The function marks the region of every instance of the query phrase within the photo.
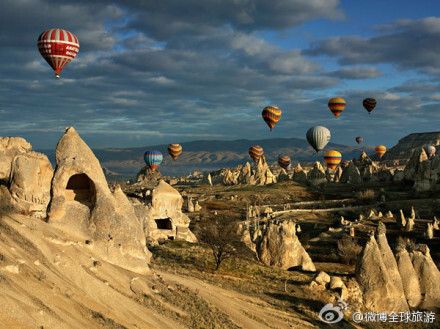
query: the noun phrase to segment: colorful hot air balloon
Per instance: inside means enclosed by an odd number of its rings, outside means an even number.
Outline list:
[[[271,132],[273,128],[281,118],[282,111],[276,106],[269,106],[264,108],[262,112],[262,116],[268,127],[269,125]]]
[[[327,167],[331,169],[335,169],[339,164],[341,161],[342,157],[341,153],[337,151],[331,150],[332,151],[327,151],[324,155],[324,160],[327,164]]]
[[[382,158],[382,157],[386,152],[386,147],[383,145],[378,145],[379,146],[376,146],[375,150],[376,154],[380,157],[378,158]]]
[[[173,159],[174,160],[175,160],[179,157],[182,152],[182,146],[179,144],[170,144],[168,147],[168,152]]]
[[[338,118],[341,113],[345,108],[346,107],[346,103],[344,99],[339,97],[333,97],[335,98],[331,98],[328,103],[328,106],[335,117],[336,118]]]
[[[264,152],[262,147],[257,145],[254,145],[249,148],[249,154],[251,158],[252,158],[255,163],[257,163],[263,154]]]
[[[430,159],[434,156],[436,152],[436,148],[434,146],[430,145],[426,147],[425,150],[426,153]]]
[[[317,153],[318,154],[328,143],[330,141],[331,135],[330,131],[325,127],[321,126],[316,126],[312,127],[307,131],[306,136],[308,143],[314,148]]]
[[[363,137],[359,136],[355,138],[356,142],[359,144],[363,141]]]
[[[76,36],[72,33],[63,29],[49,29],[40,34],[38,41],[38,48],[40,53],[47,62],[56,72],[55,77],[58,78],[61,71],[77,54],[79,50],[79,42]]]
[[[290,166],[291,162],[290,158],[286,156],[283,156],[278,159],[278,163],[283,169],[287,169]]]
[[[161,152],[156,150],[149,150],[151,151],[146,151],[144,155],[144,159],[147,166],[152,169],[156,169],[161,163],[163,159],[163,156]]]
[[[363,104],[364,108],[368,111],[369,115],[371,112],[375,107],[377,103],[375,99],[373,98],[366,98],[363,100]]]
[[[340,165],[341,168],[344,168],[348,166],[350,162],[350,160],[347,160],[343,161]]]

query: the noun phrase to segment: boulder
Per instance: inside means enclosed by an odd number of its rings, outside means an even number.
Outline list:
[[[335,289],[342,288],[344,286],[345,286],[341,278],[336,276],[332,276],[330,282],[329,288],[331,289]]]
[[[51,201],[48,212],[48,224],[58,227],[70,235],[83,240],[93,241],[93,250],[107,261],[139,273],[149,273],[148,265],[151,254],[146,248],[146,241],[143,233],[142,224],[136,216],[133,208],[125,195],[119,187],[115,188],[113,194],[110,190],[99,162],[91,150],[80,137],[73,127],[69,127],[59,141],[56,148],[56,160],[57,166],[51,184]]]
[[[46,212],[50,199],[50,194],[51,182],[53,175],[53,168],[46,155],[34,152],[30,152],[24,154],[16,155],[12,162],[9,184],[9,189],[13,202],[21,209],[31,213],[34,217],[42,218],[46,218]]]
[[[314,281],[319,285],[326,287],[331,281],[331,277],[326,273],[322,271],[321,271],[317,274],[316,274],[313,280]]]
[[[295,232],[295,223],[291,221],[287,221],[276,224],[272,222],[268,224],[263,234],[261,241],[257,246],[258,257],[265,265],[278,267],[282,269],[287,269],[299,266],[306,271],[316,271],[315,267],[310,257],[302,246]]]

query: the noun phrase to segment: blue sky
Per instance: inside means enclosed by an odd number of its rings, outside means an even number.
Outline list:
[[[92,148],[145,146],[203,139],[255,139],[277,137],[305,137],[306,130],[314,125],[324,125],[332,131],[332,142],[352,145],[356,136],[363,136],[365,145],[383,144],[391,148],[401,138],[412,132],[439,131],[440,23],[440,4],[435,0],[418,1],[256,0],[164,0],[159,2],[151,0],[106,1],[40,0],[17,1],[5,0],[0,5],[0,38],[2,45],[0,68],[0,136],[24,136],[36,149],[53,148],[67,126],[73,126]],[[62,71],[60,80],[53,79],[53,72],[38,52],[35,42],[42,31],[55,27],[64,28],[74,33],[80,40],[80,54]],[[282,119],[271,133],[261,117],[263,107],[270,104],[279,106],[283,111]],[[337,121],[327,107],[328,99],[338,95],[346,99],[348,106]],[[376,97],[378,104],[370,116],[362,107],[362,100],[367,97]]]

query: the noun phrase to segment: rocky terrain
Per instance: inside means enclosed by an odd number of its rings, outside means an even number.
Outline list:
[[[437,156],[429,159],[422,148],[416,148],[406,166],[387,166],[364,153],[334,170],[326,169],[318,162],[285,170],[268,164],[264,155],[256,165],[247,164],[186,177],[172,178],[139,166],[137,177],[120,185],[107,181],[99,160],[73,128],[68,128],[57,144],[55,170],[45,155],[32,151],[31,145],[22,138],[1,138],[0,143],[0,286],[1,324],[10,328],[326,328],[319,311],[326,305],[343,300],[348,306],[341,321],[333,326],[343,328],[368,327],[366,323],[355,324],[352,317],[355,312],[433,312],[436,318],[432,323],[419,323],[418,328],[439,326],[440,303],[440,214],[439,163]]]

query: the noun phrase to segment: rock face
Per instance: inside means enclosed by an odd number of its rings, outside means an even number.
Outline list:
[[[11,164],[16,155],[23,154],[30,152],[32,148],[31,144],[24,139],[20,137],[9,137],[1,138],[0,136],[0,181],[6,183],[9,181],[11,170]]]
[[[284,269],[300,266],[304,271],[316,271],[315,267],[311,259],[301,244],[295,232],[295,223],[291,221],[278,224],[272,222],[268,224],[261,240],[256,249],[260,260],[266,265],[278,267]]]
[[[29,153],[17,155],[12,162],[9,184],[9,188],[12,199],[20,208],[32,213],[35,217],[42,218],[46,218],[46,210],[50,200],[50,190],[53,173],[53,168],[46,155],[34,152]]]
[[[163,180],[160,180],[158,185],[153,190],[151,204],[146,206],[142,205],[143,211],[137,213],[143,221],[144,231],[147,238],[150,244],[156,244],[156,243],[170,238],[178,240],[183,240],[191,242],[197,242],[195,235],[189,229],[190,219],[181,211],[183,203],[183,199],[179,192]]]
[[[118,186],[112,194],[109,188],[103,172],[99,162],[91,150],[72,127],[69,127],[59,141],[56,148],[56,160],[57,166],[51,184],[51,201],[48,212],[48,223],[57,227],[80,239],[92,241],[94,251],[109,262],[140,273],[145,273],[149,272],[148,263],[151,256],[146,247],[142,224],[136,216],[133,208],[125,195]]]
[[[437,156],[430,159],[429,160],[424,149],[420,148],[415,150],[410,160],[405,168],[404,173],[404,179],[407,181],[413,182],[413,188],[417,191],[424,191],[431,190],[439,188],[440,180],[440,157]]]
[[[402,286],[394,284],[395,279],[389,270],[391,261],[387,256],[385,260],[381,250],[372,233],[363,249],[356,266],[355,276],[363,292],[365,307],[371,311],[378,312],[406,312],[409,310]],[[385,249],[382,244],[382,249]]]

